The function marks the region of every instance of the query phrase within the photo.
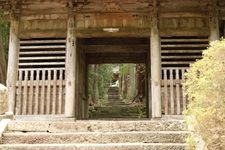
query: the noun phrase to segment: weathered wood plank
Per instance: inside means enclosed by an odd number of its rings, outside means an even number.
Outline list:
[[[22,40],[21,39],[20,44],[51,44],[49,43],[53,44],[54,43],[55,44],[60,43],[65,44],[66,42],[66,40]]]
[[[183,69],[188,69],[188,67],[162,67],[162,69],[178,69],[176,68]]]
[[[152,117],[154,118],[161,117],[162,113],[161,106],[161,47],[159,28],[159,21],[158,23],[159,17],[159,6],[158,8],[159,1],[157,0],[153,0],[153,6],[154,8],[152,12],[151,32],[151,40],[150,44],[151,50],[150,52],[151,56],[150,61],[151,59],[151,79],[152,79],[151,83],[151,87],[152,93],[151,92],[152,98]]]
[[[15,108],[16,90],[15,83],[16,85],[18,70],[18,65],[19,41],[19,20],[14,18],[11,18],[10,30],[9,47],[9,53],[7,74],[7,87],[10,92],[9,91],[8,99],[9,99],[8,103],[9,107],[8,111],[14,113]]]
[[[181,113],[181,107],[180,100],[181,102],[180,95],[180,84],[177,84],[176,82],[176,99],[177,113],[175,114],[180,115]],[[176,76],[176,80],[179,80],[179,69],[177,69],[175,70]]]
[[[47,49],[64,49],[67,47],[64,45],[48,45],[46,46],[20,46],[21,51],[22,50],[26,50],[24,49],[28,50],[28,49],[32,50]]]
[[[51,103],[52,107],[52,114],[56,114],[56,105],[58,102],[56,98],[57,98],[56,95],[57,81],[57,70],[54,69],[53,72],[53,85],[52,100],[52,105]]]
[[[22,99],[23,95],[22,91],[23,93],[22,88],[22,75],[23,71],[21,70],[17,71],[19,72],[18,85],[18,89],[17,87],[18,93],[17,92],[18,97],[17,95],[16,108],[16,114],[18,114],[18,115],[22,113]]]
[[[160,18],[205,18],[207,17],[207,13],[199,11],[200,12],[191,12],[193,11],[189,12],[185,11],[181,12],[176,11],[178,12],[164,12],[160,14]]]
[[[42,55],[47,54],[54,54],[52,53],[57,54],[65,54],[65,53],[64,49],[63,51],[49,51],[41,50],[39,51],[22,51],[18,53],[21,55],[32,55],[30,54],[34,55],[35,53],[35,55],[40,54],[44,54]]]
[[[210,1],[209,10],[209,25],[210,31],[209,40],[212,41],[218,40],[220,38],[219,35],[220,37],[219,26],[219,19],[217,5],[217,0],[212,0]]]
[[[23,101],[22,105],[23,103],[22,108],[22,115],[27,115],[28,103],[28,84],[27,86],[28,78],[28,71],[25,71],[24,83],[25,83],[23,90]]]
[[[44,114],[45,112],[45,93],[46,95],[45,90],[45,79],[46,71],[47,70],[43,69],[41,71],[40,69],[42,76],[41,75],[42,80],[41,93],[41,98],[39,106],[40,104],[40,114]]]
[[[39,112],[38,111],[40,106],[38,105],[40,104],[39,99],[39,88],[40,74],[40,70],[36,70],[36,76],[35,91],[35,96],[34,109],[34,113],[36,116]]]
[[[48,84],[48,80],[47,80],[43,82],[44,86],[47,86]],[[22,87],[25,86],[25,81],[22,81],[21,83]],[[30,86],[30,82],[29,80],[26,84],[26,85]],[[65,84],[65,80],[64,79],[62,83],[64,87]],[[57,86],[58,84],[59,86],[60,80],[55,81],[57,82]],[[36,86],[37,82],[37,81],[33,81],[33,82]],[[17,81],[16,87],[20,86],[19,85],[19,84]],[[53,82],[50,82],[50,85],[53,86]],[[40,79],[39,81],[41,81]],[[42,85],[42,84],[41,83],[41,85]],[[39,86],[40,86],[40,85],[39,84]]]
[[[167,81],[168,83],[167,79],[168,81],[167,70],[168,69],[163,69],[164,75],[164,93],[165,97],[164,95],[165,107],[165,115],[168,115],[169,113],[169,108],[167,107],[169,107],[168,103],[169,105],[168,100],[168,86]]]
[[[160,30],[160,33],[161,37],[172,36],[193,36],[200,37],[204,36],[205,37],[209,36],[209,32],[208,27],[204,27],[200,28],[192,28],[188,29],[184,28],[175,28],[165,29],[165,28]]]
[[[65,116],[68,117],[75,117],[75,100],[76,102],[75,95],[75,91],[76,87],[75,83],[76,77],[76,64],[77,50],[75,30],[75,19],[73,15],[72,15],[68,17],[67,34],[66,53],[66,71],[65,75],[66,85],[65,106]]]
[[[89,45],[87,46],[88,45],[80,47],[87,53],[97,53],[101,52],[108,53],[106,52],[111,53],[125,52],[136,53],[144,53],[148,51],[149,47],[149,45]]]
[[[24,71],[24,70],[33,70],[36,71],[36,70],[39,70],[39,72],[42,72],[40,71],[41,69],[36,69],[36,68],[21,68],[19,70],[23,70]],[[54,68],[48,68],[48,70],[53,70],[56,69],[56,70],[64,70],[64,68],[57,68],[57,67],[54,67]],[[42,68],[42,69],[44,69]],[[35,80],[34,81],[35,81]]]
[[[62,109],[63,105],[62,107],[63,95],[63,70],[62,69],[58,71],[60,72],[59,76],[59,89],[58,94],[59,92],[58,101],[58,106],[57,111],[58,109],[57,114],[62,114],[63,107]]]
[[[203,50],[161,50],[161,53],[163,54],[166,53],[164,54],[173,53],[200,53],[201,54]]]
[[[173,69],[171,69],[169,70],[170,74],[170,100],[171,108],[170,106],[171,110],[170,110],[172,115],[176,114],[175,113],[175,108],[174,110],[175,105],[174,100],[174,84],[173,80],[174,82],[173,77]]]
[[[65,56],[61,56],[49,57],[50,56],[42,57],[37,56],[35,57],[22,57],[18,59],[21,60],[25,60],[23,61],[30,60],[65,60]],[[55,54],[54,51],[53,53]]]
[[[190,64],[196,62],[194,61],[162,61],[163,66],[164,65],[169,64],[176,64],[174,65],[179,64]]]
[[[170,38],[172,39],[166,38],[167,39],[162,38],[161,41],[162,42],[170,43],[171,41],[171,43],[178,42],[182,42],[180,43],[185,42],[191,43],[194,42],[208,42],[208,38],[186,38],[178,39]]]
[[[51,70],[47,70],[47,75],[48,73],[47,79],[48,83],[47,88],[47,92],[46,103],[45,107],[46,111],[46,114],[50,114],[51,100]]]
[[[29,73],[30,71],[29,77],[30,75],[30,80],[29,78],[30,83],[29,90],[28,105],[28,113],[29,115],[33,114],[33,109],[34,107],[33,102],[33,98],[34,86],[33,82],[34,78],[34,70],[30,70]]]
[[[183,102],[183,110],[186,110],[187,104],[187,99],[186,95],[184,91],[185,91],[185,86],[183,86],[182,96]],[[185,75],[186,69],[182,69],[181,72],[182,70],[182,82],[186,81],[185,80],[184,73]]]
[[[47,65],[65,65],[65,62],[34,62],[36,63],[32,62],[30,63],[26,62],[28,63],[19,63],[19,66],[22,66],[20,67],[25,66],[34,66]]]
[[[200,59],[203,57],[201,56],[177,56],[173,55],[175,56],[161,56],[162,59],[192,59],[190,60],[196,59]]]
[[[186,47],[190,48],[195,47],[193,48],[200,47],[205,47],[205,48],[209,45],[207,44],[162,44],[162,47],[160,48],[168,48],[181,47]]]

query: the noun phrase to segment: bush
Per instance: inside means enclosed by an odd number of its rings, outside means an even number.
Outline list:
[[[193,132],[201,136],[209,150],[225,150],[225,40],[221,39],[220,41],[216,41],[211,43],[209,48],[203,52],[203,59],[197,61],[196,63],[192,64],[190,68],[186,74],[186,81],[184,85],[186,92],[188,96],[189,103],[188,108],[185,114],[189,116],[188,124],[192,126]]]

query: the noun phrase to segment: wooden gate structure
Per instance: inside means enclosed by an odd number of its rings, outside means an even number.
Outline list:
[[[87,117],[88,103],[87,98],[86,87],[87,63],[110,62],[143,62],[147,64],[148,78],[148,111],[149,117],[157,118],[163,115],[181,115],[188,102],[182,88],[182,83],[184,80],[184,73],[188,69],[189,65],[197,59],[201,59],[202,51],[208,46],[208,42],[219,39],[220,36],[224,36],[225,12],[225,0],[108,0],[0,0],[0,10],[4,12],[5,17],[10,21],[10,40],[9,44],[7,85],[9,89],[9,111],[17,115],[61,115],[65,117],[82,119]],[[122,41],[114,45],[112,41]]]

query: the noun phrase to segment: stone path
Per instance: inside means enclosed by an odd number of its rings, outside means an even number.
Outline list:
[[[145,150],[184,150],[186,145],[185,142],[185,138],[189,133],[186,131],[183,120],[161,120],[157,121],[143,120],[112,121],[100,120],[91,120],[87,121],[77,121],[73,122],[57,121],[11,121],[8,125],[7,130],[2,137],[2,145],[0,145],[0,150],[29,150],[97,150]]]

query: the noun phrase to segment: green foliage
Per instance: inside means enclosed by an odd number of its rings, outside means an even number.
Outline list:
[[[4,50],[6,55],[5,57],[7,56],[8,50],[9,36],[9,26],[5,19],[4,18],[3,13],[0,12],[0,38],[2,38]]]
[[[99,66],[98,71],[98,77],[99,75],[98,81],[99,85],[98,83],[99,87],[99,95],[100,99],[104,99],[105,94],[107,94],[107,91],[110,84],[110,80],[111,82],[113,72],[112,71],[113,66],[108,64],[109,65],[105,64],[103,64]]]
[[[120,64],[119,67],[120,69],[119,70],[121,74],[128,75],[129,74],[130,66],[132,64]]]
[[[136,107],[138,114],[138,118],[140,119],[141,118],[145,118],[146,117],[146,113],[144,108],[143,105],[137,105],[134,107]]]
[[[206,144],[209,150],[225,150],[225,40],[221,39],[223,40],[212,42],[207,50],[205,50],[203,54],[203,58],[192,65],[191,66],[186,75],[187,80],[184,86],[186,87],[186,92],[188,95],[189,102],[188,109],[186,112],[187,116],[192,116],[187,120],[188,124],[192,126],[194,132],[198,134],[202,137]]]
[[[94,80],[97,80],[98,90],[98,97],[100,101],[104,100],[107,93],[108,87],[109,87],[113,72],[112,71],[113,65],[107,64],[101,64],[100,66],[99,64],[97,70],[93,70],[89,69],[88,82],[88,89],[89,97],[90,97],[96,93],[93,92],[97,91],[93,89]]]

